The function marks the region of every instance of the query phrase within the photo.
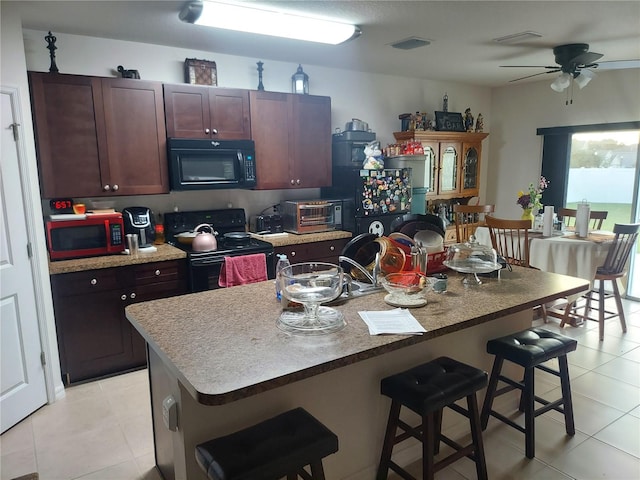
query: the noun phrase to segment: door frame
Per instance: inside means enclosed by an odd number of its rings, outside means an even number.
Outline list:
[[[65,396],[64,386],[62,382],[55,326],[51,289],[48,270],[48,257],[45,246],[46,244],[39,190],[35,192],[31,185],[38,184],[37,168],[29,163],[28,150],[26,140],[27,135],[32,134],[32,130],[25,123],[24,112],[21,100],[21,89],[17,87],[0,85],[0,94],[8,94],[15,121],[18,125],[18,137],[16,142],[22,199],[26,212],[31,212],[31,215],[26,214],[25,219],[28,241],[31,247],[32,255],[30,265],[32,276],[40,344],[45,357],[44,371],[47,400],[49,404]],[[26,121],[31,122],[29,115]]]

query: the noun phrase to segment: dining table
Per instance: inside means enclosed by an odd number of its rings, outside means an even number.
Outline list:
[[[555,273],[586,279],[593,283],[597,268],[603,265],[615,235],[611,231],[597,230],[590,231],[586,237],[579,237],[576,232],[571,230],[556,231],[550,236],[544,236],[542,230],[532,230],[528,232],[529,245],[530,265],[543,271]],[[475,233],[476,241],[483,245],[491,246],[492,244],[488,227],[478,227]]]
[[[530,266],[546,272],[556,273],[589,280],[592,289],[597,269],[603,265],[615,237],[614,232],[602,230],[595,230],[589,231],[586,237],[579,237],[575,231],[567,229],[560,231],[554,230],[551,236],[544,236],[542,230],[531,229],[528,233],[529,249],[529,262]],[[477,227],[475,234],[476,241],[483,245],[492,246],[490,235],[488,227]],[[566,297],[567,302],[571,305],[583,294],[579,294]],[[571,318],[570,323],[575,326],[580,323],[575,318]]]

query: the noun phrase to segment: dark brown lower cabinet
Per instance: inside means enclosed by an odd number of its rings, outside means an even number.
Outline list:
[[[131,266],[52,275],[51,279],[56,326],[63,382],[69,384],[114,374],[146,366],[146,350],[144,340],[125,317],[124,310],[128,304],[187,293],[186,261],[182,260],[156,262]]]
[[[338,264],[338,259],[344,247],[351,238],[341,238],[339,239],[329,240],[316,242],[297,244],[275,247],[274,250],[276,254],[284,254],[286,254],[291,264],[315,261],[318,262],[324,262]],[[274,260],[277,262],[277,255]]]

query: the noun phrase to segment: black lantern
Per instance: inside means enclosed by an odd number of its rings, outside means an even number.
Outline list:
[[[292,92],[296,94],[309,94],[309,77],[303,70],[300,64],[299,65],[296,72],[292,77]]]

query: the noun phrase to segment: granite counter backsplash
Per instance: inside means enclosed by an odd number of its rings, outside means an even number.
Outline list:
[[[122,254],[118,254],[95,257],[91,257],[68,260],[53,261],[49,261],[49,271],[51,275],[91,270],[125,266],[162,261],[166,261],[186,258],[187,254],[183,251],[168,244],[162,244],[160,245],[155,245],[158,251],[149,253],[140,253],[134,256]]]

